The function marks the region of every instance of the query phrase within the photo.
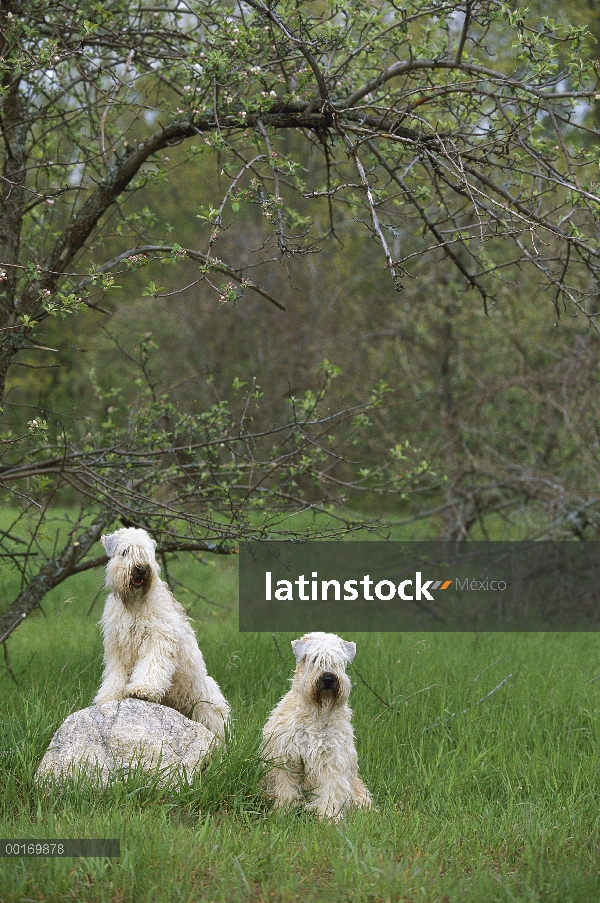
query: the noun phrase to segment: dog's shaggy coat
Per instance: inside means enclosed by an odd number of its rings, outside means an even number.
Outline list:
[[[107,598],[101,622],[104,636],[104,672],[101,686],[94,700],[96,704],[133,697],[168,706],[205,726],[221,739],[229,717],[230,708],[215,680],[209,676],[193,630],[183,608],[174,598],[168,586],[159,576],[159,567],[155,558],[156,544],[145,530],[134,528],[125,528],[100,538],[109,558],[106,570],[106,584],[112,591]]]
[[[274,800],[275,806],[300,805],[316,810],[320,817],[340,818],[344,810],[352,806],[371,807],[371,796],[358,774],[358,764],[351,718],[352,713],[347,703],[351,685],[345,669],[355,656],[356,646],[332,634],[313,632],[291,643],[297,663],[290,690],[272,711],[263,730],[264,753],[270,767],[265,780],[265,793]]]

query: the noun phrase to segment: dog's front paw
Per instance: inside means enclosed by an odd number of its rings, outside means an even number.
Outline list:
[[[153,693],[146,688],[138,687],[133,687],[125,689],[125,698],[134,698],[149,702],[157,703],[161,700],[157,695]]]
[[[113,683],[101,686],[93,700],[92,705],[101,705],[105,703],[122,700],[124,698],[125,688],[125,682]]]
[[[319,819],[327,819],[337,823],[344,818],[346,813],[346,808],[345,801],[338,798],[324,797],[311,799],[307,804],[306,808],[315,812]]]

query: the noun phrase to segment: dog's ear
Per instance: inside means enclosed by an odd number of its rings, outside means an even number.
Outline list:
[[[112,557],[116,548],[118,542],[118,538],[116,534],[112,534],[110,535],[102,535],[100,540],[102,544],[105,549],[108,556]]]
[[[296,661],[298,664],[306,654],[306,643],[304,638],[291,641],[291,644]]]
[[[353,660],[355,656],[356,652],[356,646],[355,642],[342,640],[345,655],[347,663],[350,664]]]

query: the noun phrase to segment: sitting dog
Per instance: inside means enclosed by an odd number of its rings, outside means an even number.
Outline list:
[[[159,567],[155,558],[156,543],[144,529],[125,528],[100,538],[109,558],[106,570],[106,584],[112,591],[107,598],[101,622],[104,636],[104,672],[101,686],[94,700],[96,704],[133,697],[168,706],[203,725],[222,739],[229,718],[230,708],[214,679],[208,676],[204,660],[192,628],[182,606],[174,598],[168,586],[159,576]]]
[[[265,756],[271,766],[265,780],[265,793],[274,800],[275,807],[304,804],[308,809],[315,809],[320,816],[340,820],[343,810],[352,806],[371,807],[371,796],[358,775],[358,764],[351,721],[352,712],[347,703],[351,685],[345,669],[355,656],[356,646],[332,634],[313,632],[291,642],[297,665],[290,690],[272,711],[263,730]]]

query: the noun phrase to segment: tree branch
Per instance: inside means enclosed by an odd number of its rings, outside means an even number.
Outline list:
[[[96,542],[111,518],[104,511],[81,535],[78,540],[73,541],[72,534],[60,555],[55,559],[47,561],[19,594],[12,604],[0,616],[0,643],[3,643],[30,612],[37,608],[45,594],[63,581],[77,570],[77,565],[88,551],[92,544]]]
[[[297,45],[307,61],[315,77],[318,87],[320,99],[326,105],[329,101],[329,97],[324,78],[314,57],[310,51],[305,41],[294,36],[273,11],[267,7],[259,0],[247,0],[248,4],[263,15],[268,17],[282,32],[286,38]]]

